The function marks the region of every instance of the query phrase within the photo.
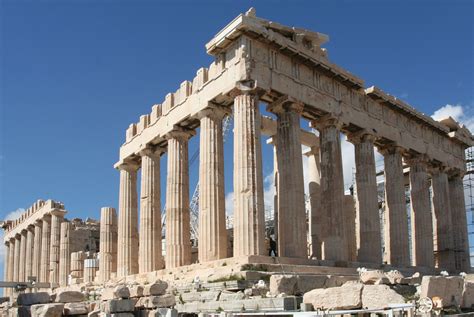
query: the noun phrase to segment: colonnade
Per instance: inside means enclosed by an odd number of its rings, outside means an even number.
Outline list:
[[[357,262],[385,264],[396,266],[436,266],[449,270],[466,270],[469,264],[466,223],[461,172],[444,167],[425,156],[414,153],[365,130],[348,132],[335,116],[324,115],[311,121],[312,126],[319,131],[320,146],[312,147],[306,154],[309,158],[309,168],[311,212],[309,219],[311,254],[307,254],[306,222],[300,129],[301,105],[284,98],[268,104],[268,109],[277,115],[277,129],[274,137],[277,192],[275,203],[278,210],[277,232],[279,256],[305,258],[309,256],[324,260],[347,261],[349,254],[344,218],[344,191],[340,134],[346,133],[349,141],[354,144],[356,169],[355,203],[357,211]],[[120,164],[120,199],[118,227],[118,276],[148,272],[162,268],[159,170],[161,156],[166,150],[168,154],[166,200],[166,216],[167,222],[165,263],[167,268],[191,264],[189,213],[188,139],[195,134],[191,129],[177,127],[166,136],[167,147],[148,146],[139,152],[140,156]],[[248,90],[237,94],[234,99],[234,187],[234,229],[233,256],[266,255],[264,248],[264,209],[259,97],[254,91]],[[200,185],[199,224],[199,262],[226,258],[226,238],[224,198],[222,120],[225,112],[214,105],[198,114],[201,127],[199,179]],[[382,245],[375,163],[374,147],[384,156],[385,198],[384,251]],[[411,225],[408,221],[406,205],[404,171],[406,166],[410,168],[409,177],[411,197]],[[138,200],[136,178],[141,166],[140,230],[138,230]],[[408,228],[410,224],[412,234],[412,259],[410,259]]]

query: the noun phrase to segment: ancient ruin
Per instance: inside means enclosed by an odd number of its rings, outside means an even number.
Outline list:
[[[96,300],[100,289],[127,283],[134,296],[115,289],[107,299],[103,292],[99,311],[113,313],[111,301],[138,298],[125,312],[175,306],[181,312],[218,311],[225,301],[265,310],[265,306],[296,309],[281,293],[291,296],[305,294],[302,301],[314,308],[329,309],[317,300],[330,292],[358,292],[358,298],[352,308],[366,307],[362,299],[387,290],[383,284],[415,284],[426,278],[425,288],[434,283],[429,276],[445,271],[454,274],[471,272],[462,178],[466,172],[465,150],[474,145],[474,138],[470,131],[450,118],[438,122],[375,86],[365,88],[363,80],[331,62],[323,46],[329,36],[299,28],[289,27],[257,17],[253,9],[235,18],[206,44],[207,53],[216,58],[209,68],[199,68],[193,81],[183,81],[176,92],[167,94],[162,103],[153,105],[151,113],[143,115],[126,130],[126,139],[115,167],[120,173],[118,215],[111,206],[101,209],[100,221],[65,220],[65,205],[51,200],[37,202],[17,220],[4,222],[6,254],[5,281],[26,282],[33,276],[40,283],[51,283],[47,291],[81,290]],[[274,146],[275,191],[274,220],[277,257],[268,256],[265,228],[261,142],[262,134]],[[199,228],[196,258],[191,243],[188,141],[199,132]],[[341,133],[354,145],[356,169],[353,196],[344,192],[341,146]],[[224,182],[224,164],[232,165],[234,182],[233,227],[227,229]],[[384,156],[384,224],[380,224],[374,148]],[[233,116],[234,162],[224,161],[223,119]],[[309,158],[309,213],[306,209],[302,157]],[[157,292],[138,290],[136,284],[158,283],[169,283]],[[458,305],[462,302],[463,292],[472,292],[472,283],[456,277],[461,293]],[[192,291],[193,285],[206,288],[207,301],[193,292],[180,292],[180,288]],[[405,192],[406,184],[410,189],[411,213],[408,223]],[[160,175],[160,157],[167,154],[167,175]],[[222,285],[218,295],[211,288],[224,280],[234,286]],[[312,131],[300,128],[300,119],[309,120]],[[261,103],[277,120],[260,114]],[[362,267],[373,275],[365,280],[357,270]],[[243,302],[253,296],[261,297],[259,304]],[[360,279],[369,286],[342,283]],[[166,177],[166,188],[159,187],[161,177]],[[269,290],[275,297],[261,298]],[[166,202],[160,201],[163,189],[166,193]],[[161,231],[166,216],[166,234]],[[168,284],[174,288],[169,298]],[[16,298],[11,288],[6,294]],[[136,183],[141,172],[141,184]],[[292,272],[292,277],[280,274]]]

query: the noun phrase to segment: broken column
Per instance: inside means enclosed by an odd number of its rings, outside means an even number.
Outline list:
[[[60,226],[60,250],[59,273],[59,284],[63,287],[68,285],[69,275],[70,271],[71,255],[71,236],[72,224],[68,221],[63,221]]]
[[[434,220],[434,234],[436,243],[435,251],[435,261],[438,268],[451,272],[455,270],[453,230],[449,195],[448,178],[445,167],[441,166],[435,166],[431,168],[432,194],[432,204]]]
[[[278,178],[277,198],[278,202],[278,255],[284,257],[296,257],[307,258],[306,219],[303,172],[301,144],[300,111],[301,113],[303,105],[287,102],[277,102],[269,105],[269,110],[277,114],[276,150],[277,154]]]
[[[155,271],[162,268],[161,257],[162,257],[161,230],[161,219],[160,162],[161,150],[157,150],[150,148],[146,148],[140,152],[141,158],[141,178],[140,207],[139,252],[139,272],[142,273]]]
[[[120,174],[119,212],[118,219],[118,230],[117,271],[117,277],[123,277],[129,275],[138,273],[138,253],[139,249],[138,234],[138,222],[137,199],[137,173],[138,165],[132,161],[119,166]]]
[[[90,283],[94,282],[95,277],[99,267],[98,262],[98,260],[94,258],[90,259],[85,259],[84,262],[84,275],[83,280],[84,278],[84,283]]]
[[[385,240],[385,262],[395,266],[406,266],[410,265],[409,254],[408,227],[408,220],[406,208],[406,204],[404,180],[402,161],[402,153],[405,151],[400,147],[394,145],[390,145],[379,149],[384,156],[385,198],[385,223],[384,228]]]
[[[84,261],[86,257],[86,256],[85,252],[81,251],[77,251],[79,252],[72,252],[71,255],[71,261],[70,274],[73,280],[73,282],[79,283],[83,282],[82,277],[83,279],[84,267]]]
[[[49,278],[50,278],[49,274],[50,252],[51,230],[51,215],[45,215],[42,220],[42,227],[41,254],[39,280],[41,282],[46,283],[50,281]]]
[[[322,258],[326,260],[347,260],[348,253],[344,235],[344,223],[343,219],[344,209],[344,191],[342,162],[340,136],[341,123],[335,118],[329,116],[325,116],[316,120],[311,124],[320,131],[320,146],[321,160],[320,164],[321,170],[321,197],[324,197],[321,202],[321,207],[322,213],[321,220]]]
[[[261,135],[261,122],[259,107],[259,97],[250,91],[242,91],[240,95],[236,96],[234,100],[234,217],[234,257],[246,255],[264,255],[266,252],[264,244],[264,232],[265,228],[264,217],[263,179],[262,170]]]
[[[375,163],[374,146],[375,137],[365,131],[361,131],[349,136],[348,140],[354,144],[355,154],[356,176],[355,192],[356,214],[358,228],[357,243],[358,254],[357,258],[359,262],[374,263],[382,263],[381,229],[380,225]]]
[[[51,212],[51,234],[50,257],[50,265],[49,263],[50,277],[49,282],[55,284],[59,283],[59,276],[60,244],[60,236],[61,224],[63,221],[65,212],[61,210],[56,209]]]
[[[213,108],[204,110],[199,114],[200,120],[200,137],[199,180],[199,240],[198,249],[199,261],[202,262],[221,259],[227,257],[227,236],[225,216],[224,164],[222,120],[226,113],[221,109]]]
[[[412,264],[414,266],[434,267],[433,242],[433,224],[430,205],[431,201],[429,189],[429,182],[427,170],[427,160],[422,156],[416,156],[406,160],[410,168],[409,174],[410,184],[411,218]]]
[[[458,170],[453,170],[450,178],[449,179],[449,186],[451,215],[453,231],[455,258],[455,269],[462,272],[469,272],[470,268],[469,242],[468,238],[467,225],[466,211],[463,180],[463,172]]]
[[[37,220],[34,224],[34,231],[33,252],[33,253],[32,275],[36,277],[39,282],[40,269],[41,265],[42,241],[42,222],[41,220]]]
[[[310,247],[310,252],[309,257],[321,260],[322,259],[321,246],[322,242],[321,231],[321,219],[322,215],[321,204],[320,171],[320,156],[319,145],[310,148],[304,153],[308,158],[308,182],[309,180],[308,190],[310,205],[309,225]]]
[[[101,210],[100,233],[100,251],[99,266],[100,278],[103,283],[111,279],[111,274],[117,272],[117,216],[114,208],[110,207],[103,207]],[[80,254],[74,256],[79,258]],[[77,272],[81,268],[76,268]],[[82,271],[80,276],[76,277],[82,277]]]
[[[191,264],[190,220],[189,199],[189,183],[188,160],[188,141],[195,131],[187,130],[176,130],[168,134],[168,153],[166,205],[166,268],[172,268]]]

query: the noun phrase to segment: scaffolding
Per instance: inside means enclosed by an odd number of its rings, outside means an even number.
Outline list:
[[[472,268],[474,265],[474,147],[471,147],[466,150],[466,173],[463,180],[464,188],[464,192],[466,208],[466,213],[468,229],[469,242],[470,262]]]

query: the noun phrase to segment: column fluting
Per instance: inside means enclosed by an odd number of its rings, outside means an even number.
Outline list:
[[[60,250],[59,273],[59,282],[60,286],[64,287],[69,284],[69,277],[71,265],[71,235],[73,227],[70,221],[63,221],[60,226]]]
[[[42,219],[42,228],[41,251],[40,270],[39,277],[39,281],[45,283],[49,282],[49,271],[50,257],[51,235],[51,215],[45,215]]]
[[[50,283],[59,284],[59,272],[60,250],[60,236],[61,224],[63,221],[65,212],[60,210],[52,210],[51,213],[51,225],[50,260],[49,268],[50,272],[50,280],[49,278]]]
[[[26,266],[27,236],[27,230],[23,230],[24,231],[21,231],[20,246],[20,250],[19,271],[19,281],[22,282],[26,281]]]
[[[106,282],[111,279],[111,274],[117,272],[117,217],[115,209],[111,207],[105,207],[101,209],[100,234],[100,255],[99,268],[101,281]],[[80,271],[78,267],[76,271]]]
[[[32,275],[36,277],[39,282],[40,269],[41,267],[42,243],[42,225],[43,225],[41,220],[39,220],[35,222],[34,227],[33,258],[32,271]]]
[[[26,253],[25,256],[25,280],[29,279],[28,278],[28,277],[33,276],[33,258],[34,236],[34,226],[32,225],[27,228]]]

